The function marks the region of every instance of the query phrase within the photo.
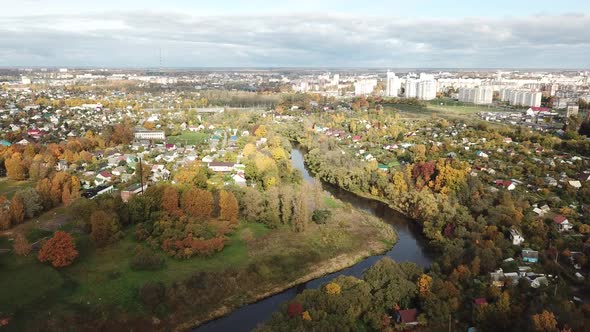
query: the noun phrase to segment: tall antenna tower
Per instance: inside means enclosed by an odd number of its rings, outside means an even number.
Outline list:
[[[162,75],[162,50],[160,46],[159,51],[159,75]]]

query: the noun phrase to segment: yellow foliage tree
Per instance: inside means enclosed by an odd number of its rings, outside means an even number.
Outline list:
[[[326,293],[330,295],[337,295],[341,293],[341,287],[339,284],[332,282],[330,283],[328,283],[325,287],[326,289]]]
[[[432,283],[432,279],[433,278],[428,275],[424,274],[422,274],[418,280],[417,284],[419,291],[421,295],[427,295],[430,291],[430,290]]]
[[[312,319],[309,313],[309,311],[304,311],[302,314],[302,319],[306,321],[312,321]]]

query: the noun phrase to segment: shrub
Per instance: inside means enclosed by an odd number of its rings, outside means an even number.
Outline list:
[[[327,210],[316,210],[313,212],[312,219],[316,224],[325,224],[332,214],[331,211]]]
[[[163,257],[157,254],[146,248],[140,247],[136,251],[136,253],[130,262],[130,267],[134,270],[157,270],[163,267],[165,262]]]
[[[145,283],[139,290],[139,297],[143,304],[147,306],[152,310],[156,308],[160,304],[163,302],[165,296],[166,288],[162,282],[150,282]]]

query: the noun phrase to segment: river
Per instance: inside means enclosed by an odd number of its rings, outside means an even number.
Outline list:
[[[268,319],[278,309],[281,304],[290,300],[306,288],[316,288],[338,276],[343,275],[359,277],[370,267],[383,257],[387,256],[398,262],[412,262],[423,267],[430,267],[431,257],[426,251],[426,245],[423,241],[420,232],[413,221],[381,202],[361,197],[328,184],[323,184],[324,189],[337,198],[344,202],[349,203],[356,208],[378,217],[393,227],[397,233],[398,241],[393,248],[383,255],[371,256],[348,268],[310,281],[259,301],[242,307],[234,311],[230,315],[214,320],[195,328],[194,332],[230,331],[235,332],[250,331]],[[293,148],[291,152],[291,162],[293,166],[301,171],[305,181],[313,181],[313,178],[305,166],[303,152],[297,148]]]

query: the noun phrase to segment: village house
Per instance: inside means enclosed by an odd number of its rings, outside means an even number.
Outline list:
[[[523,262],[532,263],[537,263],[538,261],[538,251],[537,251],[530,249],[523,249],[521,254]]]
[[[230,172],[234,169],[235,163],[229,162],[212,162],[208,163],[208,168],[215,172],[221,172],[225,173]]]
[[[98,173],[95,179],[95,184],[98,186],[108,182],[112,181],[113,177],[113,175],[108,171],[102,171]]]
[[[502,187],[510,191],[514,190],[516,187],[515,183],[511,182],[513,181],[505,180],[495,180],[496,187],[497,186]]]
[[[560,232],[572,230],[573,226],[565,216],[561,215],[558,215],[553,218],[554,224],[555,222],[558,226],[558,229]]]
[[[396,322],[401,324],[412,325],[417,325],[418,323],[417,318],[418,314],[417,309],[413,308],[415,309],[411,309],[399,310],[397,313]]]
[[[510,229],[510,238],[511,240],[513,245],[521,245],[525,240],[524,238],[518,230],[514,229]]]
[[[135,183],[121,191],[121,198],[123,202],[127,202],[134,196],[138,194],[140,194],[147,189],[148,185],[146,184],[143,185],[143,189],[140,183]]]

